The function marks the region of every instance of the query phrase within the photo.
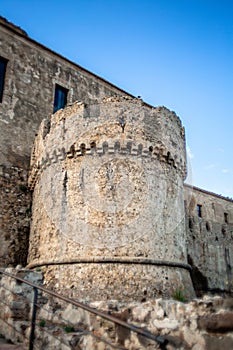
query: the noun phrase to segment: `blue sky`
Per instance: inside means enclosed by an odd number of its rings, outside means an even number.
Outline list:
[[[188,150],[191,160],[190,182],[194,185],[233,198],[233,159],[232,155],[233,141],[233,0],[227,0],[107,0],[52,0],[48,1],[20,0],[0,0],[0,14],[21,27],[28,32],[29,36],[93,72],[108,80],[136,96],[140,95],[145,101],[155,106],[163,105],[176,112],[185,126]]]

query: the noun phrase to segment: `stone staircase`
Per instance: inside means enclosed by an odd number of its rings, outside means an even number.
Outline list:
[[[0,350],[27,350],[27,348],[22,344],[10,344],[8,340],[6,340],[0,333]]]

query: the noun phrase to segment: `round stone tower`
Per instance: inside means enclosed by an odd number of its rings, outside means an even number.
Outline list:
[[[99,103],[88,105],[78,103],[59,111],[49,119],[42,122],[36,139],[32,156],[29,184],[33,190],[33,218],[30,238],[29,267],[41,267],[45,274],[45,283],[61,292],[68,291],[70,296],[92,300],[108,299],[131,300],[140,300],[157,296],[169,297],[177,289],[183,288],[187,297],[193,296],[193,291],[186,257],[185,234],[185,218],[183,194],[183,181],[186,175],[186,159],[184,130],[179,119],[174,113],[163,107],[153,108],[147,105],[140,99],[134,99],[127,97],[109,97]]]

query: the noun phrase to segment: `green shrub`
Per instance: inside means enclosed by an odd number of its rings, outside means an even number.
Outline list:
[[[185,294],[183,290],[179,288],[177,288],[173,293],[172,298],[173,296],[173,299],[181,302],[185,302]]]
[[[39,323],[40,328],[41,327],[45,327],[46,323],[46,321],[45,320],[41,320]]]
[[[64,331],[67,333],[74,332],[74,327],[69,325],[67,325],[64,327]]]

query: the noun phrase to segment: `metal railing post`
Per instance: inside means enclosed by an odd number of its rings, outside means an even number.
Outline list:
[[[64,301],[93,314],[116,324],[116,325],[124,327],[129,330],[154,341],[159,345],[161,350],[165,350],[166,346],[169,342],[164,336],[156,335],[145,329],[134,325],[103,311],[101,311],[79,301],[71,299],[39,285],[35,285],[35,284],[27,280],[21,278],[8,272],[4,271],[0,268],[0,274],[11,277],[20,282],[33,287],[34,291],[33,307],[32,312],[30,337],[29,350],[33,350],[33,346],[35,335],[34,337],[36,319],[37,305],[38,290],[48,294],[54,297]]]
[[[38,293],[38,289],[35,287],[33,287],[34,294],[33,297],[32,315],[31,318],[31,326],[29,342],[29,350],[33,350],[35,334],[36,315],[37,311],[37,305]]]

